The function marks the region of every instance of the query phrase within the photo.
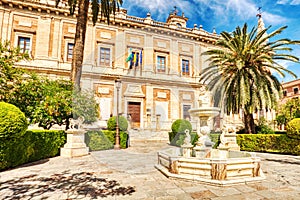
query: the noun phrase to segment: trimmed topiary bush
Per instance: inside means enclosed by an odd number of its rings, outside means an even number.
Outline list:
[[[125,117],[121,116],[117,117],[120,119],[118,119],[119,121],[119,125],[120,131],[127,131],[128,125],[127,119]],[[116,131],[116,116],[112,116],[114,117],[110,117],[107,123],[107,126],[108,130],[114,131],[115,129]]]
[[[191,134],[192,130],[192,126],[191,124],[188,120],[182,119],[178,119],[172,123],[171,129],[173,133],[184,133],[187,128],[190,132]]]
[[[173,122],[171,128],[172,132],[169,132],[169,140],[171,145],[180,146],[184,143],[184,139],[186,138],[185,129],[189,130],[191,137],[191,143],[194,144],[198,139],[198,135],[194,133],[192,133],[192,127],[191,123],[187,120],[183,119],[177,119],[177,120]]]
[[[7,138],[5,139],[21,137],[25,132],[27,130],[28,124],[27,120],[24,113],[18,108],[15,106],[11,104],[3,102],[0,102],[0,138]]]
[[[300,118],[296,118],[294,119],[289,122],[288,123],[286,128],[287,130],[287,135],[292,138],[299,139],[300,139]]]

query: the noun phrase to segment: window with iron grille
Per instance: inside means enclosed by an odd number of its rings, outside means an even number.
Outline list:
[[[30,53],[31,48],[30,50],[31,44],[31,39],[28,37],[24,37],[20,36],[19,38],[18,36],[18,45],[19,47],[21,52],[23,53],[28,52],[26,53]]]
[[[166,57],[162,56],[157,56],[157,72],[165,72],[166,70]]]
[[[182,59],[182,65],[181,72],[182,70],[182,75],[189,75],[190,74],[189,71],[190,67],[189,66],[189,60]]]
[[[191,114],[187,111],[191,109],[191,105],[184,104],[183,107],[183,119],[190,120],[191,119],[190,115]]]
[[[110,48],[100,47],[100,65],[110,65],[111,52]]]
[[[74,44],[72,43],[68,43],[67,46],[67,61],[72,61],[73,54]]]

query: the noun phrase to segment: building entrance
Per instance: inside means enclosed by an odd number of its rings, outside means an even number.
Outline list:
[[[140,128],[140,115],[141,103],[139,102],[128,102],[128,105],[127,112],[131,117],[131,127],[134,128]]]

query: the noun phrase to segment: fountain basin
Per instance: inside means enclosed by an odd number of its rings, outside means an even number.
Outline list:
[[[217,116],[220,112],[220,108],[214,107],[201,107],[199,108],[193,108],[188,111],[190,114],[190,115],[198,117],[213,117]]]
[[[155,167],[168,177],[175,178],[183,179],[202,182],[208,184],[214,185],[225,186],[265,180],[265,177],[260,167],[260,159],[254,155],[245,152],[233,151],[220,150],[216,149],[211,150],[210,154],[206,158],[202,158],[190,157],[191,158],[182,157],[179,148],[171,148],[173,149],[168,149],[158,152],[158,163]]]

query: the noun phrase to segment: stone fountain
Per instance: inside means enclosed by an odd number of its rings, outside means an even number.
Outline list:
[[[184,143],[179,150],[175,147],[163,150],[158,152],[158,163],[155,167],[168,177],[184,179],[202,182],[208,184],[224,186],[263,180],[265,177],[260,167],[260,159],[254,154],[239,151],[239,147],[236,143],[236,137],[235,132],[229,131],[230,127],[224,126],[222,130],[223,132],[220,137],[221,143],[217,149],[212,149],[214,143],[209,139],[210,127],[208,122],[220,113],[220,109],[212,106],[212,98],[208,91],[202,88],[199,98],[199,108],[190,109],[189,112],[191,116],[199,118],[200,122],[200,125],[197,133],[199,137],[195,147],[191,146],[189,130],[186,130],[186,137]]]
[[[198,141],[196,143],[196,147],[194,148],[195,154],[197,158],[206,157],[208,157],[211,151],[214,144],[210,139],[209,137],[210,129],[208,122],[218,115],[219,115],[220,111],[220,108],[214,107],[212,107],[212,97],[210,93],[203,87],[202,86],[200,90],[199,103],[199,108],[194,108],[189,110],[190,115],[193,117],[198,117],[200,122],[200,127],[198,132],[197,133],[199,137]]]

